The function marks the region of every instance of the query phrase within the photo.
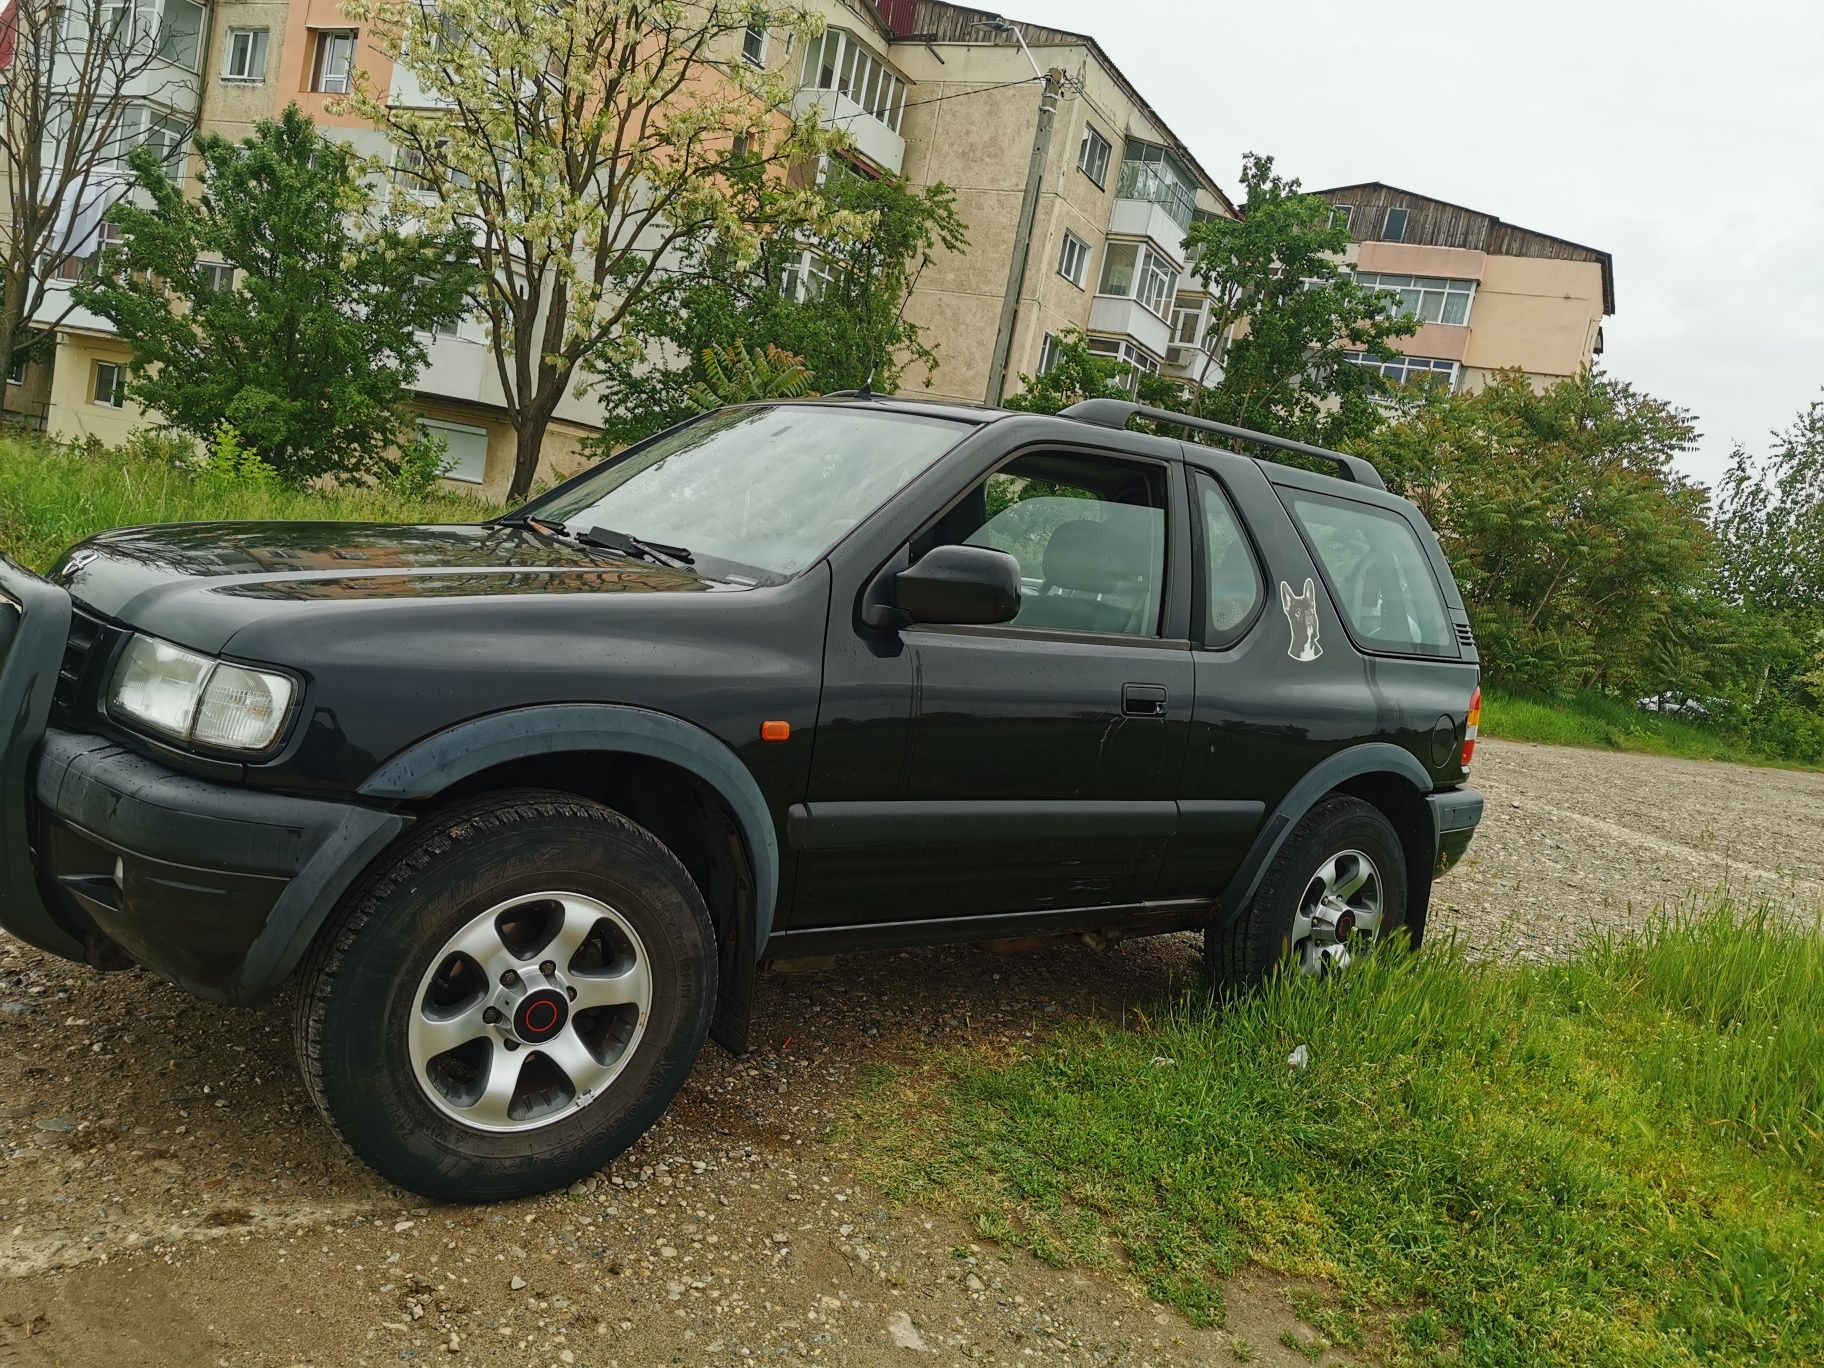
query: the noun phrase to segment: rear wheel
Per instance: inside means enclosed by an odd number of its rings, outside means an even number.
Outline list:
[[[440,1200],[483,1201],[530,1194],[566,1184],[603,1166],[656,1121],[684,1081],[706,1037],[716,993],[716,954],[707,909],[687,871],[651,834],[606,807],[562,794],[530,792],[496,796],[428,819],[352,896],[339,923],[324,935],[305,970],[297,1004],[297,1043],[306,1082],[325,1117],[353,1152],[391,1182]]]
[[[1253,988],[1282,965],[1313,976],[1339,972],[1373,945],[1392,938],[1407,925],[1409,896],[1405,855],[1397,832],[1383,813],[1363,800],[1338,795],[1319,804],[1296,825],[1269,866],[1250,904],[1232,924],[1212,926],[1205,936],[1205,957],[1213,985],[1219,992]]]

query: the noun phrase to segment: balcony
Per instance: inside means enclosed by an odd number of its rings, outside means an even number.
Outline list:
[[[850,135],[857,152],[877,167],[894,174],[902,170],[905,152],[905,139],[848,96],[834,89],[803,88],[799,91],[793,102],[793,114],[802,114],[815,108],[822,123],[842,129]]]
[[[1144,238],[1157,246],[1181,268],[1186,263],[1185,248],[1186,231],[1168,211],[1166,206],[1156,201],[1119,197],[1115,200],[1110,216],[1109,233],[1114,236]]]
[[[1154,356],[1165,355],[1170,339],[1170,327],[1167,321],[1134,299],[1099,294],[1092,301],[1088,329],[1092,333],[1130,338]]]
[[[1131,156],[1122,164],[1117,183],[1117,198],[1156,205],[1177,224],[1180,242],[1192,223],[1196,210],[1195,194],[1173,161],[1153,159],[1150,155]],[[1145,148],[1142,153],[1150,154],[1158,150]],[[1140,145],[1130,144],[1130,149]]]
[[[1220,383],[1224,374],[1223,367],[1211,358],[1210,352],[1202,345],[1173,344],[1167,348],[1164,372],[1170,378],[1208,387]]]

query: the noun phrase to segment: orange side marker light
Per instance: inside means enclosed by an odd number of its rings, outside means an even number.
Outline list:
[[[780,742],[788,740],[791,734],[791,726],[788,721],[778,720],[767,720],[762,723],[760,730],[761,740],[768,742]]]

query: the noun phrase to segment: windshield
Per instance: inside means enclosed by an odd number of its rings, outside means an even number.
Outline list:
[[[614,458],[574,485],[530,506],[528,512],[583,534],[602,528],[644,541],[686,547],[709,574],[756,583],[780,581],[803,571],[897,491],[959,441],[969,430],[953,422],[854,406],[784,406],[720,410],[643,448]]]

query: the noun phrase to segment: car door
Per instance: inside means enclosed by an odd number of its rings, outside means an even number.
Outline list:
[[[1148,897],[1177,821],[1173,788],[1181,766],[1193,686],[1183,478],[1171,460],[1044,446],[990,464],[889,558],[888,568],[910,564],[936,546],[965,542],[1007,552],[1020,562],[1023,601],[1014,621],[992,626],[903,626],[883,640],[839,603],[832,615],[822,711],[808,802],[799,823],[794,928],[947,920],[1132,905]]]

